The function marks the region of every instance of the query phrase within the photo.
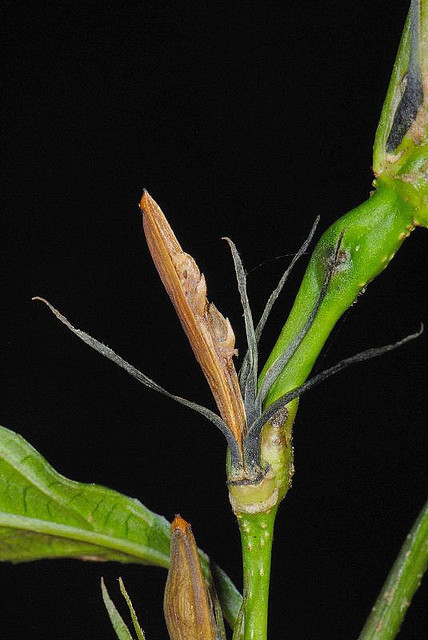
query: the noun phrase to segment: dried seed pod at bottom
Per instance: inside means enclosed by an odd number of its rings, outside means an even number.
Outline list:
[[[171,527],[171,539],[170,566],[165,589],[164,602],[164,613],[169,635],[171,640],[217,640],[218,636],[211,600],[203,574],[199,558],[197,546],[189,523],[178,515],[174,520]]]

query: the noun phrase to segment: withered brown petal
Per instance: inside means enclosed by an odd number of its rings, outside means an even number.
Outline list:
[[[241,450],[243,437],[245,433],[245,413],[237,375],[232,358],[236,354],[234,333],[229,322],[206,297],[207,290],[205,279],[193,258],[183,251],[161,209],[148,193],[144,192],[141,202],[144,231],[149,249],[158,272],[189,340],[195,356],[201,367],[209,384],[221,416],[232,432]]]
[[[171,528],[171,540],[170,565],[164,595],[164,613],[169,635],[171,640],[217,640],[218,635],[215,622],[212,605],[201,567],[196,543],[190,525],[179,515],[174,518]]]

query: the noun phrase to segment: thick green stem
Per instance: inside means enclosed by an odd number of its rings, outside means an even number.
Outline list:
[[[238,519],[241,535],[243,558],[244,610],[244,640],[267,640],[268,605],[272,544],[274,525],[277,508],[276,506],[267,512],[252,514],[238,514]]]
[[[259,378],[259,386],[263,381],[267,370],[279,355],[285,351],[302,329],[315,306],[325,279],[328,263],[341,235],[341,262],[331,279],[329,287],[311,326],[297,349],[269,391],[266,400],[266,406],[287,392],[303,383],[309,374],[327,338],[338,320],[364,290],[368,283],[385,268],[414,226],[414,210],[389,182],[378,181],[376,192],[365,202],[340,218],[322,236],[314,251],[291,312],[274,348]]]
[[[295,411],[290,411],[286,423],[279,426],[269,423],[264,428],[261,447],[263,465],[268,465],[269,471],[265,479],[258,484],[230,485],[230,497],[236,513],[241,534],[243,563],[244,601],[244,629],[243,635],[238,631],[241,625],[239,619],[235,631],[236,637],[242,640],[264,640],[267,636],[268,602],[272,544],[275,518],[278,506],[290,487],[293,471],[292,427]],[[270,508],[265,505],[270,502]]]
[[[360,635],[358,640],[391,640],[395,637],[399,630],[410,603],[413,595],[419,586],[423,575],[427,568],[428,560],[428,501],[419,515],[406,539],[394,564],[385,582],[381,592]]]

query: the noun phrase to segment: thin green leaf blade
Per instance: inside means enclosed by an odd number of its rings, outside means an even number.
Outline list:
[[[138,640],[145,640],[145,635],[139,624],[132,602],[127,592],[122,578],[119,578],[119,582],[120,590],[127,604]]]
[[[101,587],[103,600],[105,605],[113,627],[119,640],[134,640],[126,625],[118,611],[115,606],[109,595],[103,579],[101,577]]]

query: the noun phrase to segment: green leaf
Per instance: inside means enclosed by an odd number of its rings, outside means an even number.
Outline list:
[[[0,426],[0,559],[16,562],[45,558],[72,557],[125,562],[136,562],[165,567],[169,566],[169,524],[166,519],[150,511],[138,501],[99,485],[74,482],[57,473],[36,450],[19,435]]]
[[[132,636],[127,627],[121,616],[117,610],[107,591],[103,578],[101,578],[101,582],[102,596],[111,621],[113,627],[116,633],[119,640],[133,640]]]
[[[81,483],[70,480],[56,472],[42,456],[18,434],[0,426],[0,560],[18,562],[50,558],[68,558],[140,563],[169,568],[169,554],[170,524],[165,518],[149,510],[137,500],[98,485]],[[232,626],[240,608],[242,598],[226,574],[213,564],[212,568],[216,588],[225,617]],[[210,561],[204,553],[200,551],[203,569],[207,580],[211,580]]]
[[[122,578],[119,578],[119,582],[120,590],[127,604],[138,640],[145,640],[145,635],[139,624],[133,605],[124,585]]]

